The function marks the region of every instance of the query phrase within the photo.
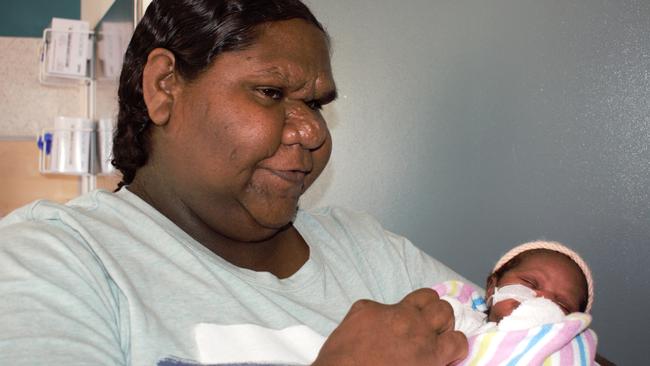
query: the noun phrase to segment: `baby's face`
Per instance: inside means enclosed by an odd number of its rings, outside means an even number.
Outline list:
[[[538,250],[530,253],[526,253],[519,264],[506,272],[497,280],[491,280],[488,287],[488,296],[494,293],[494,284],[498,287],[513,284],[519,284],[531,288],[536,292],[538,297],[544,297],[556,303],[566,314],[579,311],[582,301],[587,297],[584,277],[580,269],[575,262],[563,254],[548,250]],[[496,322],[511,314],[513,310],[519,306],[519,302],[511,299],[499,302],[489,309],[488,320]]]

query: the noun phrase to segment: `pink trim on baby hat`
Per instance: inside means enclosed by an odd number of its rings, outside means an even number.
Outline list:
[[[587,283],[588,297],[585,312],[589,313],[593,304],[594,295],[593,282],[593,278],[589,267],[585,261],[573,250],[558,242],[548,241],[535,241],[522,244],[510,250],[502,257],[498,260],[492,272],[493,274],[509,261],[518,255],[526,251],[538,249],[545,249],[555,251],[563,254],[569,257],[577,264],[584,274]]]

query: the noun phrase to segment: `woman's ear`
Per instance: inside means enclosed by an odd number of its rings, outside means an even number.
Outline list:
[[[175,55],[170,51],[163,48],[156,48],[149,53],[143,72],[143,93],[144,101],[148,111],[149,116],[154,124],[159,125],[165,125],[169,120],[173,106],[174,96],[180,81],[175,71]]]

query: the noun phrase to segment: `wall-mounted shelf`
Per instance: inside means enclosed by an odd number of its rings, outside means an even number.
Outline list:
[[[94,31],[89,30],[89,22],[71,19],[53,18],[51,26],[43,31],[39,68],[39,80],[41,84],[57,87],[82,87],[85,109],[81,116],[55,118],[52,128],[43,130],[38,137],[39,147],[39,169],[42,174],[76,175],[80,177],[80,192],[85,193],[95,188],[96,176],[113,174],[115,170],[110,163],[112,148],[112,139],[115,122],[115,117],[112,112],[97,113],[97,80],[116,83],[121,71],[122,59],[133,30],[133,19],[111,19],[110,10]]]
[[[114,125],[113,119],[105,118],[97,122],[83,118],[56,117],[53,129],[43,129],[38,137],[39,159],[39,171],[43,174],[86,175],[105,175],[114,173],[114,169],[110,163],[111,157],[112,137]]]
[[[90,31],[79,31],[57,30],[50,28],[43,30],[42,44],[39,65],[39,83],[52,86],[77,86],[80,84],[88,83],[94,78],[94,32]]]
[[[95,36],[93,31],[77,31],[57,30],[50,28],[46,28],[43,32],[43,36],[39,66],[39,71],[38,75],[40,84],[56,86],[74,86],[80,83],[88,83],[93,79],[94,69],[94,54],[95,52],[94,41]]]

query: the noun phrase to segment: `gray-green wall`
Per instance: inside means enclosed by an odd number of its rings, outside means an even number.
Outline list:
[[[0,3],[0,36],[11,37],[41,37],[44,28],[48,27],[52,17],[75,19],[80,19],[80,0],[2,0]]]
[[[334,145],[333,162],[306,201],[308,205],[338,204],[372,211],[388,228],[408,236],[413,242],[481,285],[495,260],[509,248],[521,242],[544,237],[565,242],[582,253],[594,270],[596,291],[593,326],[598,333],[601,353],[621,365],[647,365],[646,340],[650,323],[647,311],[650,293],[650,0],[307,0],[333,37],[333,65],[341,97],[327,112],[333,132]]]

